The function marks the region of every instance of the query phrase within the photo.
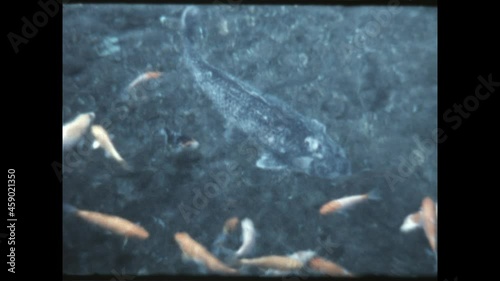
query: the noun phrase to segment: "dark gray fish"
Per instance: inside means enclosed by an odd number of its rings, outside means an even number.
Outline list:
[[[242,131],[254,142],[258,145],[261,152],[260,157],[255,164],[258,168],[273,170],[286,169],[324,178],[331,179],[344,175],[351,175],[351,165],[344,150],[326,134],[325,126],[317,120],[304,117],[281,101],[269,95],[263,96],[259,91],[227,73],[210,65],[201,58],[192,47],[197,27],[196,18],[200,16],[200,9],[190,6],[183,11],[181,22],[183,31],[184,57],[186,63],[194,77],[197,84],[212,101],[217,110],[221,113],[227,122],[228,128],[236,128]]]

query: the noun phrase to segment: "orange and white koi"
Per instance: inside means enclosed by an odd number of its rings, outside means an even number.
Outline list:
[[[83,219],[88,222],[89,222],[114,233],[128,238],[137,238],[143,240],[147,239],[149,235],[148,231],[142,227],[123,218],[116,216],[101,213],[92,211],[82,210],[76,208],[70,205],[65,204],[64,209]]]
[[[314,257],[309,261],[308,266],[315,271],[328,275],[332,277],[345,276],[352,276],[352,274],[344,268],[339,265],[328,260],[324,259],[320,257]]]
[[[140,75],[129,84],[127,88],[130,90],[135,87],[139,84],[149,80],[151,79],[155,79],[161,76],[162,74],[162,72],[150,71],[151,72],[147,72]]]
[[[175,240],[183,253],[183,257],[194,261],[197,263],[202,264],[211,271],[213,272],[229,274],[236,274],[239,272],[237,270],[228,266],[219,260],[214,256],[202,245],[193,239],[188,233],[184,232],[179,232],[174,235]]]
[[[180,140],[180,145],[183,149],[188,150],[196,150],[199,146],[199,142],[196,140],[192,138],[184,137],[184,139],[182,140]]]
[[[111,156],[112,157],[125,168],[129,170],[129,167],[125,160],[121,156],[115,148],[106,130],[102,126],[98,125],[94,125],[91,127],[91,131],[95,139],[95,140],[92,146],[95,150],[100,147],[103,148],[107,156]]]
[[[71,121],[63,125],[63,151],[69,150],[76,145],[87,131],[91,124],[95,118],[95,114],[93,112],[84,113],[79,115]]]
[[[256,237],[256,233],[255,228],[253,222],[248,218],[246,218],[241,221],[242,233],[242,244],[238,250],[236,251],[235,256],[239,258],[248,255],[252,251],[255,245]]]
[[[370,192],[365,194],[349,196],[338,199],[333,200],[328,202],[321,207],[319,211],[321,215],[329,214],[337,211],[341,211],[354,205],[364,201],[368,199],[373,200],[380,200],[379,189],[375,189]]]

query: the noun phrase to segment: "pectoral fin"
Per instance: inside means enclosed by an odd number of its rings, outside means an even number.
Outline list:
[[[256,161],[256,165],[258,168],[272,170],[280,170],[286,168],[286,165],[285,165],[268,153],[263,153],[260,158]]]
[[[99,148],[100,147],[100,143],[96,140],[94,140],[94,142],[92,144],[92,148],[95,149]]]

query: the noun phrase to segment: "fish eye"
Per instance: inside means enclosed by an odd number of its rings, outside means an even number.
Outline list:
[[[305,143],[308,150],[312,152],[315,151],[317,151],[321,146],[321,145],[318,140],[312,137],[307,137],[304,139],[304,143]]]

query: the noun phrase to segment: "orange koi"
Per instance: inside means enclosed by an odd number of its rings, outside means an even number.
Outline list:
[[[200,263],[207,267],[210,270],[214,272],[229,274],[236,274],[239,272],[237,270],[228,266],[219,260],[214,256],[202,245],[193,239],[188,233],[184,232],[179,232],[174,235],[175,240],[179,246],[183,253],[183,257],[186,257],[196,262],[196,263]]]

